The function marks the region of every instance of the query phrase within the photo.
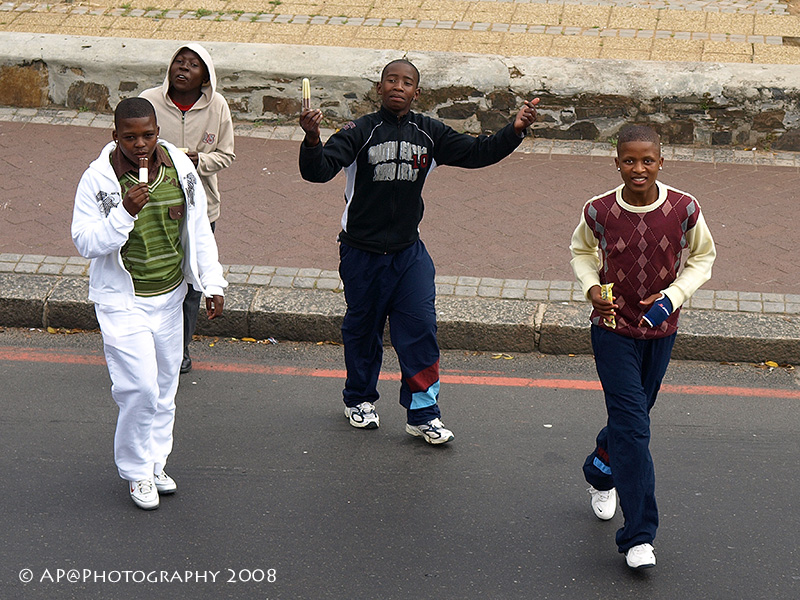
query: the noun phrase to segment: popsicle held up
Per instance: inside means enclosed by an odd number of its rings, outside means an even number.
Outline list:
[[[308,78],[303,78],[302,83],[302,110],[310,110],[310,101],[311,97],[310,88],[310,82]]]
[[[148,183],[149,176],[148,175],[148,157],[139,157],[139,183]]]

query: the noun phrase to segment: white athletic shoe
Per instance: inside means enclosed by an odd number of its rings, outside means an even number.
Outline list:
[[[344,414],[349,419],[350,423],[353,427],[369,429],[374,429],[379,427],[379,418],[372,403],[365,401],[354,407],[345,407]]]
[[[156,488],[159,494],[164,495],[171,494],[176,491],[177,487],[175,480],[168,475],[163,470],[154,476],[154,480]]]
[[[625,553],[626,564],[633,569],[642,569],[654,567],[656,564],[656,559],[653,546],[649,543],[645,543],[634,546]]]
[[[615,488],[605,491],[598,490],[591,486],[588,491],[591,495],[591,506],[596,517],[602,520],[610,520],[615,514],[617,502],[617,496]]]
[[[436,418],[424,424],[416,425],[406,424],[406,432],[415,437],[423,437],[425,441],[431,444],[443,444],[449,442],[454,439],[454,435],[450,430],[446,429],[440,419]]]
[[[159,496],[153,478],[128,482],[130,495],[136,505],[145,510],[153,510],[158,508],[159,504]]]

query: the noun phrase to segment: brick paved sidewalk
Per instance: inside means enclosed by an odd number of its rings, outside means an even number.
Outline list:
[[[609,147],[600,143],[532,141],[496,166],[478,170],[437,169],[426,186],[426,214],[421,226],[422,237],[437,264],[442,293],[568,301],[574,292],[567,244],[586,199],[619,184]],[[662,180],[698,196],[720,252],[711,280],[694,299],[698,308],[794,313],[800,300],[800,267],[790,254],[800,241],[792,198],[786,191],[800,187],[800,160],[795,153],[772,154],[668,147]],[[256,131],[249,126],[238,130],[236,163],[219,175],[224,204],[216,233],[222,259],[236,280],[259,284],[277,274],[305,285],[311,280],[332,280],[337,266],[336,236],[343,207],[343,176],[323,186],[303,182],[297,170],[298,130],[292,127]],[[71,243],[69,228],[74,192],[81,173],[110,138],[110,117],[88,113],[5,110],[0,111],[0,161],[4,175],[0,184],[0,271],[51,272],[85,268]]]
[[[267,3],[248,0],[143,0],[117,3],[111,0],[101,0],[90,3],[0,2],[0,31],[184,40],[298,44],[385,49],[487,53],[510,56],[519,55],[588,58],[797,64],[800,60],[800,17],[787,14],[786,5],[774,0],[642,0],[589,0],[554,2],[550,0],[410,0],[405,2],[362,0],[287,0]]]

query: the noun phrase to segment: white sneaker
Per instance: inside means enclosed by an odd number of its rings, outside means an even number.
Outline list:
[[[644,543],[635,546],[629,549],[625,554],[626,564],[633,569],[642,569],[654,567],[656,564],[656,558],[654,554],[654,549],[652,545],[648,543]]]
[[[153,510],[158,508],[159,504],[159,496],[153,478],[136,481],[129,481],[129,491],[132,499],[136,505],[145,510]]]
[[[177,487],[175,480],[168,475],[163,470],[154,476],[155,485],[158,493],[162,495],[172,494],[176,491]]]
[[[440,419],[436,418],[424,424],[418,425],[414,425],[406,424],[406,432],[415,437],[423,437],[425,441],[431,444],[443,444],[449,442],[454,439],[454,435],[450,430],[446,429]]]
[[[588,491],[591,495],[591,505],[594,513],[600,520],[610,520],[615,514],[617,502],[617,496],[615,488],[605,491],[598,490],[591,486]]]
[[[379,418],[372,403],[368,402],[363,402],[354,407],[345,407],[344,415],[349,419],[350,423],[353,427],[369,429],[374,429],[379,427]]]

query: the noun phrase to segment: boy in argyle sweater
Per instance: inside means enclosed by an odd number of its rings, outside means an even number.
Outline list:
[[[654,468],[649,449],[651,411],[667,367],[676,335],[680,307],[710,276],[717,251],[695,197],[657,181],[658,172],[663,168],[659,138],[653,128],[629,125],[619,132],[616,163],[624,184],[587,202],[571,241],[572,267],[583,291],[592,304],[591,335],[597,371],[603,388],[609,420],[597,436],[595,449],[586,460],[583,469],[592,497],[591,504],[596,516],[606,521],[615,515],[617,494],[624,516],[624,526],[617,531],[616,542],[629,567],[637,569],[656,566],[653,545],[658,525]],[[610,298],[604,299],[600,284],[613,284]],[[682,251],[689,250],[686,262],[680,270]]]

